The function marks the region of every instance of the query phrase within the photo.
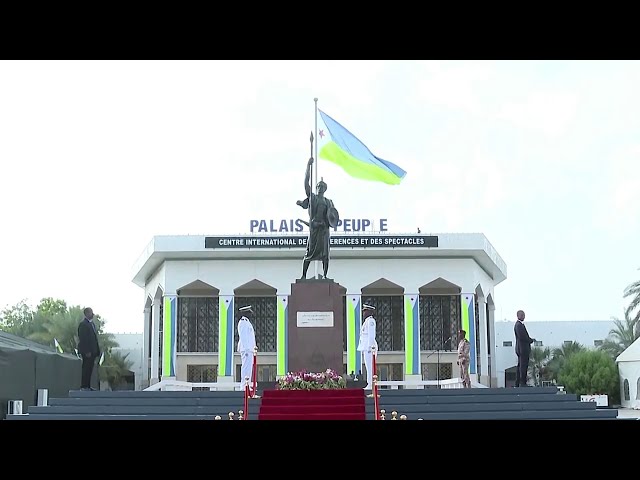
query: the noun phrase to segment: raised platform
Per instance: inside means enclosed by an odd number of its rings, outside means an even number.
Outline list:
[[[597,408],[595,403],[580,402],[576,395],[558,393],[556,387],[544,388],[525,388],[390,390],[380,390],[379,406],[386,411],[386,420],[391,420],[394,409],[398,415],[406,415],[408,420],[490,420],[615,419],[618,415],[618,410]],[[47,407],[28,407],[28,415],[8,415],[7,420],[211,420],[217,415],[228,421],[228,413],[233,412],[237,421],[239,410],[243,409],[244,401],[243,392],[223,391],[132,391],[98,392],[71,391],[68,398],[51,398]],[[313,393],[294,391],[260,391],[261,399],[250,400],[248,420],[275,419],[272,415],[277,414],[277,419],[309,419],[310,413],[318,419],[356,419],[363,419],[363,403],[367,419],[374,420],[373,398],[365,397],[362,389],[347,389],[337,394],[327,390]]]
[[[385,411],[385,420],[391,420],[393,411],[397,411],[397,418],[404,414],[408,420],[416,420],[420,418],[424,420],[521,420],[525,419],[538,420],[567,419],[616,419],[617,409],[598,409],[593,402],[580,402],[577,395],[559,393],[555,387],[543,388],[526,387],[524,388],[448,389],[427,389],[379,390],[379,408]],[[374,419],[373,398],[367,398],[367,419]]]

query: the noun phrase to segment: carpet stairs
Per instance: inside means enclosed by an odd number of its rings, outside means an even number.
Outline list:
[[[365,394],[362,389],[310,390],[264,390],[262,397],[257,420],[366,420]]]

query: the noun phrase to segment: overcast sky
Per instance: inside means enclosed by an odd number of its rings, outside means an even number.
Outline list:
[[[319,107],[359,137],[378,156],[395,163],[408,172],[401,186],[393,186],[354,180],[323,159],[318,167],[343,218],[388,218],[391,232],[483,232],[506,262],[509,278],[495,289],[496,317],[513,319],[518,308],[526,310],[528,320],[594,320],[623,315],[625,286],[640,277],[640,89],[640,62],[592,62],[403,62],[341,61],[337,62],[147,61],[0,62],[0,201],[3,222],[0,234],[0,308],[25,299],[33,304],[46,295],[65,299],[72,304],[90,305],[107,320],[108,331],[141,333],[144,293],[132,283],[133,264],[154,235],[235,233],[248,232],[250,219],[299,218],[295,200],[303,197],[303,175],[309,152],[309,134],[314,126],[314,97],[319,97]]]

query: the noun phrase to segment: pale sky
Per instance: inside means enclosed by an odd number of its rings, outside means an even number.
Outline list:
[[[314,103],[357,136],[376,154],[408,171],[399,187],[356,180],[322,159],[318,166],[342,218],[388,218],[391,232],[483,232],[508,265],[508,278],[495,290],[496,318],[514,319],[517,308],[526,310],[528,320],[601,320],[624,315],[623,289],[640,277],[640,89],[640,62],[442,61],[257,61],[49,61],[45,62],[5,61],[0,62],[0,200],[3,227],[0,237],[0,308],[25,299],[34,305],[45,296],[63,298],[71,304],[89,305],[106,319],[109,332],[141,332],[144,292],[132,283],[133,264],[154,235],[247,233],[250,219],[287,219],[301,216],[295,202],[304,196],[303,179],[314,122]]]

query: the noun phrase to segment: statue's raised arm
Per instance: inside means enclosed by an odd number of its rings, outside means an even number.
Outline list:
[[[311,176],[314,159],[315,158],[311,157],[308,162],[305,177],[305,189],[306,197],[308,198],[310,197],[312,192],[311,183]]]
[[[306,197],[304,200],[300,200],[295,203],[303,209],[309,209],[312,193],[313,192],[311,184],[312,168],[314,162],[313,153],[313,141],[314,139],[313,132],[311,132],[310,140],[311,156],[308,161],[306,170],[305,179],[305,189]],[[309,210],[310,218],[311,216],[311,211]],[[305,222],[305,224],[310,225]]]

